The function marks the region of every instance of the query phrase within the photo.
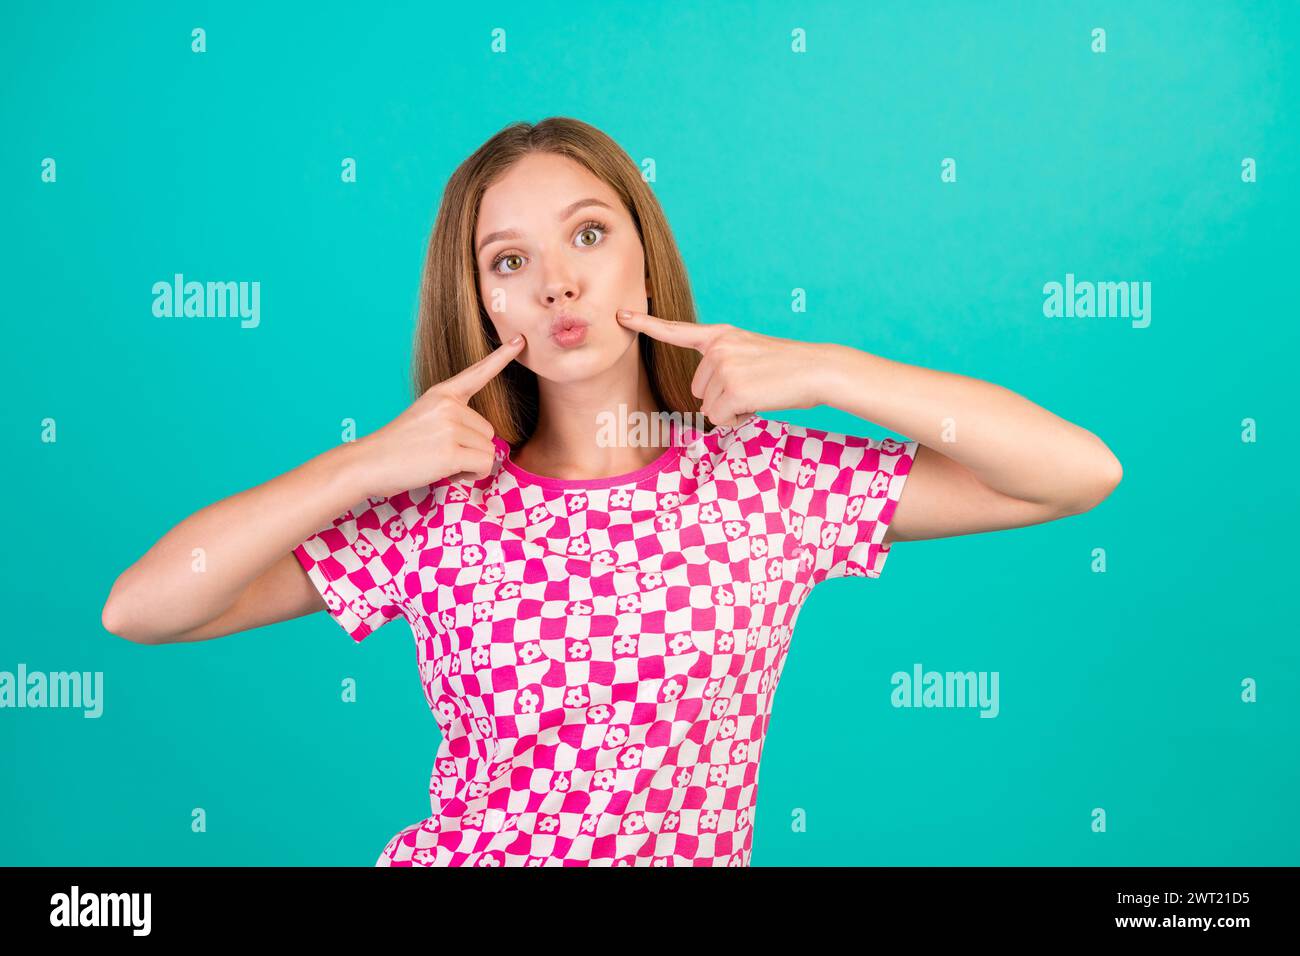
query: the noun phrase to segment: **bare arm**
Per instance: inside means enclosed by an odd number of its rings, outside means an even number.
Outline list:
[[[834,343],[807,343],[757,334],[728,324],[667,321],[644,313],[621,310],[617,315],[623,325],[674,345],[697,349],[702,355],[690,387],[710,421],[733,427],[760,408],[809,408],[825,403],[909,437],[919,445],[910,476],[882,541],[936,538],[1026,526],[1085,512],[1107,498],[1123,477],[1121,463],[1099,437],[1003,387],[976,378],[905,364]]]
[[[326,606],[291,550],[365,497],[389,496],[451,476],[486,476],[494,465],[492,424],[468,406],[469,399],[514,359],[526,344],[521,334],[455,375],[429,389],[391,423],[357,441],[335,447],[280,476],[203,508],[174,527],[115,581],[101,615],[105,630],[134,642],[150,644],[205,640],[297,617]],[[202,549],[202,570],[196,570],[196,549]]]
[[[956,462],[982,484],[1002,496],[1023,502],[1055,506],[1066,513],[1087,510],[1106,498],[1121,479],[1121,464],[1099,437],[1005,387],[968,376],[911,365],[840,345],[820,345],[820,374],[826,403],[891,429]]]
[[[921,443],[906,487],[885,537],[885,542],[943,537],[1027,526],[1085,512],[1107,498],[1123,477],[1120,462],[1099,437],[1002,386],[967,376],[914,366],[835,344],[812,345],[824,402],[905,435]]]
[[[203,508],[175,526],[115,580],[102,614],[103,626],[112,633],[137,643],[166,643],[207,639],[274,623],[324,608],[324,602],[291,552],[296,545],[367,496],[354,444],[342,444],[283,474]],[[195,549],[202,549],[202,564],[196,565]]]

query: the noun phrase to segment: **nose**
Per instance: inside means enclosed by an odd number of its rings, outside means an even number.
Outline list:
[[[547,284],[543,294],[547,305],[552,306],[561,301],[571,301],[576,298],[577,292],[575,286],[570,282],[557,282]]]
[[[548,306],[552,306],[559,302],[566,302],[575,299],[578,293],[578,285],[576,276],[570,265],[563,256],[548,257],[543,278],[542,294]]]

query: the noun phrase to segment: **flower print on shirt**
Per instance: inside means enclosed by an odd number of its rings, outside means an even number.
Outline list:
[[[674,432],[670,447],[649,466],[616,478],[569,481],[533,475],[515,466],[499,437],[492,472],[478,481],[442,481],[387,499],[370,499],[294,549],[338,624],[357,641],[400,613],[410,622],[424,691],[442,736],[429,784],[432,814],[392,837],[376,861],[383,866],[749,865],[762,747],[798,613],[812,586],[830,576],[880,577],[888,550],[881,545],[916,452],[917,443],[850,436],[753,416],[735,428]]]

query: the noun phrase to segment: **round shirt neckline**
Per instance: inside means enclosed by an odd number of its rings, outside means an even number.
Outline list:
[[[521,484],[526,484],[554,490],[607,488],[619,485],[635,483],[666,471],[675,464],[689,442],[696,437],[696,431],[689,427],[681,430],[674,421],[670,427],[669,447],[657,458],[643,467],[627,473],[610,476],[582,479],[564,479],[536,474],[517,465],[510,457],[510,445],[499,436],[493,435],[493,442],[503,455],[501,463],[503,469],[508,472]]]

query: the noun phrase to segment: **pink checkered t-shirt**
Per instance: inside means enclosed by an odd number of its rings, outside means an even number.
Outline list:
[[[376,862],[379,866],[749,865],[760,760],[776,689],[799,611],[813,584],[832,576],[879,577],[890,548],[881,544],[915,457],[918,443],[848,436],[755,416],[734,428],[672,430],[665,452],[652,464],[629,474],[592,480],[558,480],[530,474],[510,461],[508,444],[496,436],[497,457],[490,476],[474,482],[441,481],[386,498],[370,497],[294,549],[331,615],[356,642],[400,614],[411,624],[424,691],[442,735],[430,782],[432,815],[394,835]]]

